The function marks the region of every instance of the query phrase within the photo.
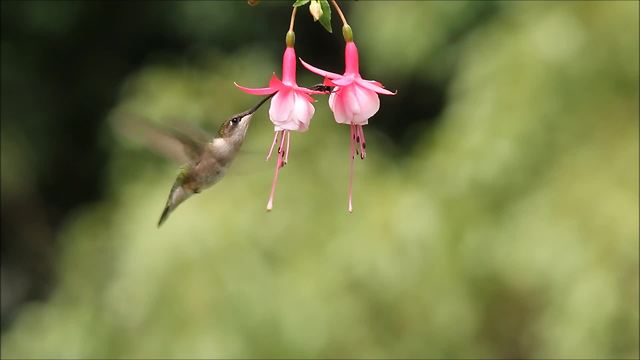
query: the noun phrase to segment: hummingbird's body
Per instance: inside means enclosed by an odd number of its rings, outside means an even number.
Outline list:
[[[236,145],[230,144],[222,138],[214,138],[211,142],[204,145],[201,156],[194,162],[190,163],[183,167],[171,189],[166,205],[159,222],[158,227],[162,224],[173,210],[192,195],[210,187],[220,180],[225,174],[240,147],[241,143]]]
[[[223,123],[215,137],[209,142],[203,143],[185,134],[174,133],[173,136],[182,143],[185,153],[189,159],[188,163],[183,166],[172,187],[164,209],[157,226],[161,226],[173,210],[192,195],[212,186],[222,178],[238,153],[244,140],[252,117],[256,110],[273,95],[269,95],[250,110],[236,115]]]

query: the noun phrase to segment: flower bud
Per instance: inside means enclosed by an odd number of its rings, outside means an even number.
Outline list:
[[[309,6],[309,10],[314,19],[314,21],[318,21],[323,14],[323,12],[320,4],[318,0],[312,0]]]

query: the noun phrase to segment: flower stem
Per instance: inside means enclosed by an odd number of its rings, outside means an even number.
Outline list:
[[[343,26],[347,26],[348,24],[348,23],[341,9],[337,3],[336,0],[331,0],[331,2],[335,8],[337,12],[343,23]]]
[[[289,32],[293,32],[294,25],[296,12],[297,11],[297,7],[293,7],[290,23]]]
[[[296,12],[298,7],[294,7],[292,11],[289,30],[288,31],[285,38],[287,47],[294,47],[295,41],[295,34],[293,30],[294,26]]]

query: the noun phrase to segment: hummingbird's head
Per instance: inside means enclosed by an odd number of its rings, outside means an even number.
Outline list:
[[[244,139],[252,117],[254,113],[245,113],[247,112],[235,115],[223,123],[218,132],[219,137],[236,142],[240,142]]]
[[[218,135],[220,137],[231,141],[235,143],[240,143],[243,141],[253,115],[260,107],[263,104],[272,97],[276,93],[268,95],[252,108],[244,112],[235,115],[223,123],[219,130]]]

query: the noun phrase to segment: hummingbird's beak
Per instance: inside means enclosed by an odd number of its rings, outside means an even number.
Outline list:
[[[267,101],[274,96],[277,92],[274,93],[269,95],[268,95],[252,108],[245,113],[248,115],[255,113],[266,101]]]
[[[239,125],[232,128],[235,129],[231,132],[234,134],[240,134],[243,138],[245,135],[251,119],[252,119],[253,115],[264,103],[275,95],[275,92],[263,98],[260,102],[250,109],[244,112],[234,116],[235,119],[241,118],[243,120],[236,124]],[[223,134],[225,133],[222,129],[227,125],[232,123],[230,122],[226,122],[221,129],[222,133],[219,134]],[[224,134],[220,136],[225,136]]]

